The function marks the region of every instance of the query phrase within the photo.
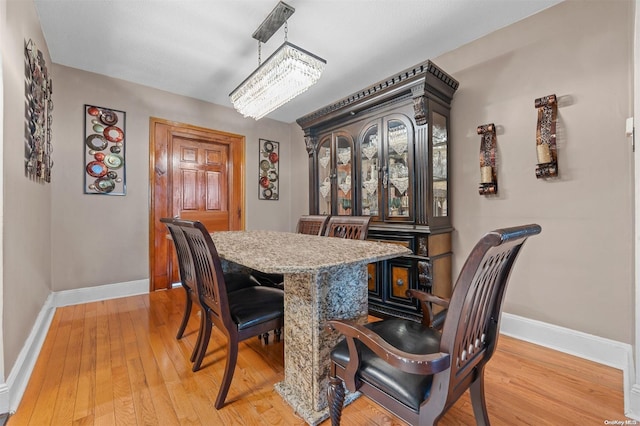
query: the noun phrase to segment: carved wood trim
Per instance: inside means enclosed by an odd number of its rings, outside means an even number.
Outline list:
[[[375,98],[386,92],[392,92],[396,89],[401,89],[410,83],[418,81],[424,90],[426,80],[434,80],[429,85],[438,84],[441,89],[449,93],[443,93],[450,98],[458,87],[459,83],[429,60],[428,60],[365,88],[333,103],[298,119],[297,122],[301,128],[305,129],[322,121],[326,118],[342,111],[346,114],[351,107],[362,104],[368,104],[371,99]]]
[[[305,134],[305,137],[304,135],[306,149],[309,156],[312,156],[315,151],[316,153],[318,143],[318,139],[316,135]]]
[[[424,94],[424,84],[420,84],[420,85],[412,87],[412,93],[414,112],[414,118],[417,125],[423,125],[427,124],[428,120],[428,113],[427,100]]]

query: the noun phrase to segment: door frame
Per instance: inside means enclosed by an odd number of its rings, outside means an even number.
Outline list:
[[[215,135],[216,143],[228,144],[229,148],[228,177],[230,204],[238,206],[239,211],[230,214],[234,219],[230,226],[230,230],[245,230],[245,136],[192,125],[154,117],[150,117],[149,126],[149,290],[154,291],[170,287],[172,283],[167,283],[167,287],[157,287],[154,273],[156,265],[157,254],[166,250],[166,246],[156,247],[156,233],[161,232],[166,236],[166,231],[160,231],[165,227],[159,225],[159,218],[164,217],[171,217],[175,214],[171,211],[173,203],[172,192],[167,187],[167,178],[172,175],[172,162],[169,157],[172,151],[171,138],[167,137],[160,141],[156,139],[156,124],[164,125],[181,133],[193,135],[205,133],[209,135]],[[232,188],[239,188],[239,199],[232,198]],[[169,258],[167,262],[171,263]],[[170,264],[170,268],[174,267]]]

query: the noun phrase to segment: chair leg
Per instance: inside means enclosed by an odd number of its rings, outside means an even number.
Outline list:
[[[201,343],[202,336],[203,336],[206,324],[206,310],[201,307],[200,323],[197,338],[190,359],[191,362],[194,362],[198,353]]]
[[[477,426],[489,426],[490,422],[486,405],[484,390],[484,371],[480,371],[478,376],[474,382],[470,386],[470,395]]]
[[[203,359],[206,353],[211,334],[212,324],[211,320],[206,312],[203,309],[204,322],[205,322],[202,335],[198,344],[198,353],[194,362],[192,369],[193,373],[199,370]]]
[[[185,291],[186,301],[184,313],[182,321],[176,336],[176,339],[181,339],[183,335],[187,325],[191,313],[192,307],[192,300],[189,288],[183,286]]]
[[[219,409],[223,407],[234,373],[236,365],[238,353],[238,347],[239,343],[237,335],[233,334],[229,335],[229,339],[227,347],[227,359],[224,373],[222,383],[215,402],[215,408]]]
[[[264,342],[265,345],[268,345],[269,341],[269,334],[270,333],[266,332],[262,334],[262,338]]]
[[[328,397],[329,412],[332,426],[340,426],[341,417],[345,396],[345,391],[343,381],[337,377],[333,376],[329,378]]]
[[[280,342],[281,338],[282,329],[280,328],[274,330],[275,340],[276,342]]]

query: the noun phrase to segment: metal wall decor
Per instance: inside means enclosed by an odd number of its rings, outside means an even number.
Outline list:
[[[84,188],[85,194],[120,195],[126,195],[125,162],[125,149],[126,145],[125,130],[125,124],[126,112],[92,105],[84,105],[84,112],[85,129],[84,136],[85,169]]]
[[[536,146],[537,154],[536,177],[541,178],[556,177],[558,173],[556,137],[557,103],[556,95],[552,94],[535,100],[535,106],[538,110],[538,116],[536,136]]]
[[[260,151],[259,160],[259,187],[258,191],[259,199],[264,200],[279,200],[279,142],[270,141],[263,139],[259,139],[259,146]]]
[[[26,99],[25,108],[25,176],[37,182],[51,182],[51,171],[53,164],[52,155],[51,128],[53,104],[52,97],[52,81],[49,77],[43,54],[36,46],[33,40],[25,41],[25,95]]]
[[[479,188],[479,194],[481,195],[496,194],[498,190],[496,168],[496,140],[495,125],[492,123],[483,125],[477,127],[477,132],[481,137],[479,162],[480,160],[481,181]]]

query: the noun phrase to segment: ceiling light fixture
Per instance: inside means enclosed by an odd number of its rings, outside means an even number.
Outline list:
[[[254,33],[252,37],[258,40],[258,68],[230,94],[231,101],[235,109],[246,117],[251,117],[258,120],[302,93],[318,81],[326,64],[325,60],[287,41],[287,20],[296,9],[280,1]],[[265,62],[261,64],[261,44],[265,42],[285,23],[285,41]]]

